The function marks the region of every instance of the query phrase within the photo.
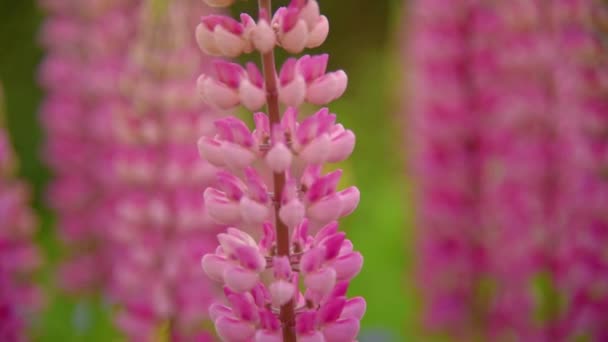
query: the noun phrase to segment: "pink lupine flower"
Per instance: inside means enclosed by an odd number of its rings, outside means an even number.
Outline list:
[[[216,295],[216,290],[200,268],[200,255],[215,249],[215,235],[220,227],[207,214],[202,194],[206,187],[215,181],[216,167],[198,157],[194,144],[201,135],[210,136],[216,131],[212,120],[218,113],[192,97],[193,73],[208,69],[210,65],[209,60],[196,57],[196,43],[189,40],[188,27],[196,21],[195,12],[210,10],[199,6],[196,0],[182,2],[171,2],[163,14],[154,13],[154,7],[140,6],[140,27],[120,80],[122,93],[114,102],[111,125],[114,143],[107,156],[105,171],[112,175],[107,178],[109,193],[106,213],[110,217],[107,228],[108,242],[111,246],[111,275],[108,290],[110,297],[120,308],[116,320],[118,327],[131,340],[153,340],[161,327],[166,326],[170,340],[195,340],[210,341],[212,337],[201,329],[201,324],[209,318],[207,308]],[[234,183],[229,177],[224,177],[220,183],[230,196],[235,197],[244,185]],[[227,255],[234,256],[229,249],[235,241],[227,241]],[[243,255],[244,267],[250,267],[249,260]],[[239,269],[235,264],[234,273],[251,268]],[[229,127],[220,132],[228,134]]]
[[[599,40],[592,18],[604,16],[606,8],[588,1],[519,1],[484,4],[462,2],[448,9],[439,0],[417,2],[414,42],[416,88],[414,119],[417,152],[415,160],[422,202],[419,218],[422,229],[422,277],[429,306],[429,321],[432,326],[456,334],[478,334],[489,340],[512,339],[527,341],[547,340],[563,341],[577,339],[602,340],[607,338],[606,320],[607,296],[597,289],[606,287],[606,264],[600,255],[606,240],[605,221],[600,213],[606,200],[606,188],[601,169],[605,169],[604,104],[600,94],[605,86],[605,62],[600,57],[606,45]],[[534,293],[540,278],[545,284],[545,293]]]
[[[263,284],[259,283],[253,289],[245,293],[235,293],[229,289],[225,290],[228,301],[230,305],[214,304],[210,307],[210,314],[216,326],[218,334],[223,341],[248,341],[252,340],[261,342],[272,341],[283,341],[281,333],[281,322],[269,308],[276,308],[272,302],[272,285],[269,291]],[[296,298],[298,311],[296,315],[295,330],[299,341],[353,341],[357,336],[359,329],[359,322],[365,311],[365,301],[360,297],[348,299],[344,296],[349,283],[341,283],[336,286],[336,289],[318,301],[310,300],[304,301],[302,294],[297,294]],[[292,284],[290,288],[294,291],[298,290]]]
[[[217,135],[201,137],[198,142],[199,153],[207,161],[222,170],[217,173],[217,183],[204,192],[205,211],[218,223],[228,226],[227,231],[218,235],[220,245],[214,253],[203,256],[202,267],[210,278],[224,285],[227,305],[217,303],[209,307],[219,338],[225,341],[348,341],[355,341],[365,309],[363,298],[345,299],[347,285],[359,272],[364,261],[361,254],[353,251],[353,245],[338,228],[337,219],[351,214],[358,205],[360,194],[356,187],[337,190],[342,173],[341,169],[322,175],[323,164],[343,161],[352,153],[355,143],[354,133],[335,122],[337,116],[324,107],[308,118],[298,121],[298,107],[306,101],[312,104],[324,105],[344,95],[348,80],[344,71],[326,72],[328,55],[289,58],[277,74],[274,59],[275,43],[291,53],[300,53],[304,48],[320,46],[326,38],[329,27],[326,16],[320,15],[316,0],[293,0],[289,6],[278,9],[268,24],[271,12],[270,1],[261,1],[257,25],[248,15],[241,15],[241,24],[229,18],[207,17],[197,29],[200,47],[204,52],[227,57],[247,52],[252,45],[262,54],[263,74],[250,62],[245,69],[236,64],[220,61],[215,64],[215,78],[204,74],[198,78],[198,90],[206,102],[219,109],[230,110],[241,104],[252,112],[267,104],[267,113],[254,113],[254,131],[240,120],[231,116],[216,121]],[[279,102],[288,106],[281,118]],[[218,41],[218,33],[230,39]],[[306,290],[300,293],[300,282]]]
[[[274,15],[272,22],[273,26],[278,27],[277,38],[279,44],[287,51],[293,54],[301,53],[305,48],[314,48],[323,44],[327,37],[329,32],[329,23],[327,18],[319,13],[319,6],[317,1],[296,0],[292,0],[288,6],[279,8]]]
[[[479,202],[480,168],[479,132],[476,124],[480,118],[474,106],[475,95],[471,79],[470,60],[467,48],[472,40],[471,17],[477,7],[475,3],[459,2],[447,9],[441,1],[416,1],[412,10],[413,24],[410,49],[413,57],[412,83],[416,84],[412,103],[411,132],[413,155],[412,162],[417,186],[418,208],[417,222],[420,233],[419,247],[420,257],[419,275],[421,290],[425,300],[424,320],[427,327],[434,331],[448,332],[453,335],[471,334],[480,329],[475,324],[474,299],[485,260],[479,252],[481,239]]]
[[[41,303],[41,296],[37,287],[33,286],[30,280],[33,272],[40,266],[42,260],[39,252],[32,240],[35,233],[37,223],[32,210],[29,206],[29,191],[26,184],[15,178],[17,162],[9,141],[8,136],[3,126],[4,118],[3,108],[2,89],[0,88],[0,230],[0,341],[24,341],[28,315],[35,311]]]
[[[300,105],[305,101],[318,105],[324,105],[342,96],[346,89],[347,85],[347,76],[343,70],[326,73],[326,69],[329,58],[327,54],[316,56],[305,55],[299,59],[291,58],[284,63],[279,74],[280,85],[279,90],[279,97],[280,101],[287,105],[296,107]]]
[[[263,106],[265,102],[265,95],[262,75],[255,64],[251,63],[247,63],[247,68],[243,69],[240,65],[223,61],[216,61],[214,64],[217,78],[213,78],[202,74],[197,81],[199,91],[206,103],[223,110],[231,109],[240,104],[251,110],[256,110]]]
[[[196,30],[196,37],[200,48],[207,54],[217,56],[235,57],[243,53],[248,53],[253,50],[252,43],[250,39],[251,32],[256,24],[250,16],[245,14],[241,16],[241,23],[229,17],[221,15],[211,15],[203,17]]]
[[[40,70],[40,81],[48,95],[42,106],[41,113],[42,121],[47,133],[45,157],[56,177],[49,187],[48,202],[57,212],[60,237],[67,247],[69,256],[62,265],[59,273],[63,287],[72,292],[88,291],[103,285],[107,262],[105,245],[107,220],[105,192],[102,185],[107,174],[99,170],[108,170],[101,160],[107,152],[110,116],[108,109],[118,96],[116,85],[121,65],[133,31],[132,19],[135,3],[123,1],[103,1],[45,0],[40,3],[50,13],[41,31],[41,42],[49,53]]]
[[[608,118],[606,110],[608,103],[605,93],[607,86],[608,65],[604,59],[607,47],[602,38],[606,33],[606,26],[602,24],[602,17],[606,15],[607,6],[590,1],[555,1],[553,5],[553,24],[556,28],[557,51],[561,52],[555,75],[555,91],[559,101],[556,107],[556,118],[562,142],[560,156],[565,160],[560,167],[564,174],[562,187],[566,189],[560,199],[560,216],[564,225],[558,233],[559,253],[554,269],[559,288],[566,304],[554,327],[556,332],[555,339],[604,341],[608,339],[608,294],[604,290],[608,284],[608,262],[605,256],[605,247],[608,240],[608,220],[604,212],[608,197],[608,179],[606,175],[608,164],[608,140],[605,133],[608,127]]]

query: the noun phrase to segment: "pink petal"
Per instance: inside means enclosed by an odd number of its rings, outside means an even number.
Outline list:
[[[237,89],[244,75],[244,71],[242,67],[238,64],[229,62],[222,60],[216,60],[213,64],[216,71],[218,81],[224,84],[232,89]]]
[[[297,107],[303,103],[305,99],[306,95],[306,85],[304,80],[302,76],[296,75],[294,79],[289,83],[285,85],[280,87],[279,92],[279,100],[286,105],[289,106]]]
[[[283,280],[279,280],[271,283],[269,289],[271,294],[272,302],[274,306],[279,307],[285,304],[291,300],[294,296],[295,292],[295,288],[294,284],[293,284],[288,281]]]
[[[266,162],[270,169],[277,173],[283,172],[289,168],[291,164],[292,160],[292,154],[285,144],[281,143],[276,143],[272,148],[267,154],[265,158]]]
[[[246,62],[246,70],[247,76],[250,82],[257,87],[261,89],[264,88],[264,77],[259,69],[256,64],[252,62],[248,62],[247,64]]]
[[[234,225],[241,222],[241,214],[238,202],[232,202],[227,200],[221,192],[213,188],[207,188],[204,193],[204,199],[206,210],[210,217],[215,221],[219,223]]]
[[[349,280],[356,276],[360,271],[362,267],[363,263],[363,259],[362,255],[358,252],[355,252],[342,256],[332,262],[331,266],[335,269],[338,280]]]
[[[209,313],[211,320],[215,322],[215,321],[221,317],[226,316],[232,316],[232,310],[230,307],[217,303],[213,303],[209,308]]]
[[[325,197],[308,207],[307,211],[307,215],[310,219],[323,224],[334,220],[338,218],[342,210],[342,203],[340,197],[335,194]]]
[[[301,336],[309,335],[315,333],[315,329],[316,311],[305,311],[298,314],[296,318],[296,332],[298,336],[298,341]]]
[[[266,93],[263,89],[258,87],[253,84],[248,80],[243,80],[239,87],[239,95],[241,104],[249,110],[254,111],[260,109],[266,102]]]
[[[224,153],[224,161],[230,168],[239,170],[244,168],[252,164],[257,158],[257,157],[252,151],[234,143],[225,142],[221,145]]]
[[[351,318],[338,320],[334,323],[329,324],[322,329],[323,334],[327,342],[350,342],[354,341],[358,334],[360,326],[359,320]]]
[[[315,272],[306,275],[304,280],[304,284],[307,288],[316,292],[323,295],[327,294],[331,291],[334,286],[336,282],[336,271],[332,268],[323,268]]]
[[[209,137],[204,136],[199,139],[197,144],[200,156],[212,164],[219,167],[224,166],[224,162],[223,151],[221,148],[221,143]]]
[[[224,271],[223,277],[227,287],[232,290],[238,293],[242,293],[250,290],[255,287],[259,280],[258,273],[243,268],[238,266],[233,266],[229,265]]]
[[[250,298],[243,294],[232,294],[227,296],[228,301],[230,302],[231,306],[234,316],[238,318],[243,321],[254,323],[257,323],[259,320],[258,309],[256,305],[252,302]]]
[[[325,338],[321,332],[316,331],[314,332],[309,334],[303,335],[298,335],[297,337],[297,341],[300,342],[328,342]]]
[[[269,333],[271,332],[280,333],[280,329],[281,323],[277,316],[271,311],[269,309],[260,311],[260,325],[262,329]],[[265,306],[265,303],[261,304]]]
[[[282,222],[289,227],[294,227],[302,222],[303,218],[304,220],[305,210],[306,210],[302,202],[297,199],[293,199],[286,204],[280,207],[279,216]]]
[[[215,324],[217,332],[220,337],[223,341],[230,342],[247,342],[254,337],[255,333],[255,328],[252,324],[244,322],[234,318],[224,316],[218,319]]]
[[[264,257],[260,252],[257,246],[240,246],[235,250],[234,257],[239,261],[240,265],[249,270],[257,272],[261,272],[265,269],[266,265],[266,261]]]
[[[258,330],[255,336],[255,342],[282,342],[283,340],[281,331]]]
[[[223,281],[223,272],[227,265],[227,262],[225,258],[218,256],[214,254],[205,254],[201,260],[201,264],[204,271],[210,279],[220,282]]]
[[[338,256],[338,254],[345,239],[346,234],[343,232],[339,232],[334,234],[323,241],[323,245],[325,246],[325,259],[330,260]]]
[[[298,23],[299,19],[299,10],[296,8],[289,7],[287,8],[283,8],[282,11],[277,11],[276,15],[280,17],[281,23],[280,31],[287,32],[293,29],[294,26]]]
[[[274,227],[272,224],[268,223],[264,223],[263,226],[263,234],[259,244],[260,248],[266,251],[269,251],[272,247],[275,241],[275,232]]]
[[[245,242],[237,236],[230,234],[225,233],[221,233],[216,236],[223,251],[228,257],[233,257],[237,249],[243,246],[248,246]],[[253,246],[249,246],[253,248],[255,245]]]
[[[240,211],[242,217],[245,222],[250,223],[258,224],[262,223],[269,217],[270,213],[270,208],[266,205],[255,201],[246,196],[241,199],[240,204]]]
[[[356,209],[359,203],[360,199],[360,193],[357,187],[352,186],[337,193],[341,200],[342,205],[341,206],[341,212],[339,216],[342,217],[349,215]]]
[[[202,95],[204,100],[208,103],[220,109],[227,110],[236,107],[239,103],[240,100],[237,92],[223,84],[209,77],[201,78],[200,77],[197,83],[197,88]]]
[[[285,33],[279,37],[279,41],[282,47],[287,51],[293,54],[297,54],[303,51],[308,41],[308,29],[305,22],[301,20],[298,20],[293,28]]]
[[[329,56],[328,54],[322,54],[314,56],[307,55],[303,56],[299,59],[298,66],[307,83],[309,83],[322,76],[325,75],[328,62]]]
[[[261,203],[265,203],[269,202],[268,190],[264,181],[264,180],[253,167],[248,167],[244,170],[245,172],[245,176],[249,192],[249,197]]]
[[[323,105],[327,104],[337,98],[339,84],[333,74],[326,74],[326,75],[316,80],[307,87],[306,94],[306,101],[313,104],[319,105]]]
[[[319,21],[320,13],[318,2],[316,0],[300,1],[299,5],[300,11],[300,17],[307,22],[308,27],[312,28],[315,23]]]
[[[257,50],[263,53],[265,53],[273,49],[276,43],[276,38],[274,30],[270,27],[269,23],[265,20],[260,20],[256,26],[253,30],[251,34],[251,38],[253,43]]]
[[[346,303],[342,312],[341,317],[344,318],[353,318],[359,320],[361,320],[365,313],[366,309],[366,301],[361,297],[354,297],[356,298],[349,299]]]
[[[338,232],[338,223],[339,222],[335,221],[330,223],[329,223],[320,229],[316,234],[314,238],[314,243],[319,245],[322,241]]]
[[[245,47],[245,42],[240,36],[230,32],[221,26],[217,26],[214,31],[214,36],[215,46],[222,52],[223,56],[233,58],[239,56],[243,51]]]
[[[220,190],[224,192],[224,196],[233,201],[238,201],[243,197],[244,191],[245,186],[239,178],[235,176],[231,173],[224,170],[219,170],[216,175],[217,182],[217,186]]]
[[[273,274],[276,279],[281,279],[286,280],[290,278],[292,271],[291,265],[288,256],[275,256],[273,259]]]
[[[329,23],[328,19],[324,16],[320,16],[320,20],[309,33],[307,42],[306,47],[309,48],[315,48],[323,44],[327,37],[329,32]]]
[[[330,140],[328,134],[322,134],[314,139],[300,151],[299,157],[303,160],[308,164],[321,164],[327,161],[330,151]]]
[[[279,81],[281,86],[284,86],[292,82],[295,78],[297,74],[297,70],[298,60],[294,58],[288,58],[283,64],[280,71],[279,76]]]
[[[257,138],[257,143],[261,143],[263,142],[265,137],[269,136],[270,129],[270,125],[268,117],[266,114],[259,112],[254,114],[254,121],[256,129],[255,130],[255,134]]]
[[[311,186],[306,195],[308,201],[313,202],[317,201],[323,197],[334,193],[337,185],[340,179],[342,174],[342,170],[338,169],[326,175],[315,180]]]
[[[212,31],[208,29],[203,23],[197,25],[196,30],[196,40],[200,49],[205,53],[213,56],[217,56],[221,55],[221,51],[219,49],[215,44],[214,35]]]
[[[303,274],[307,274],[315,271],[319,269],[325,260],[324,255],[325,257],[325,252],[323,248],[315,247],[305,252],[302,256],[300,260],[300,269]]]
[[[334,298],[329,300],[321,306],[317,313],[316,320],[318,325],[322,326],[335,321],[340,317],[343,309],[347,301],[343,298]]]
[[[339,162],[344,160],[350,156],[354,150],[355,144],[356,139],[354,133],[350,130],[346,130],[339,135],[331,139],[329,155],[327,159],[328,162]]]
[[[245,244],[251,246],[256,246],[256,242],[254,238],[252,236],[245,232],[239,229],[233,227],[229,227],[228,229],[227,227],[226,233],[235,237],[239,239]]]
[[[333,73],[335,80],[336,83],[335,96],[334,100],[342,96],[344,93],[347,87],[348,81],[348,77],[346,73],[342,70],[339,70]]]

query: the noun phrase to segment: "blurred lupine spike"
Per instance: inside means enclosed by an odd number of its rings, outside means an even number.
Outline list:
[[[211,68],[210,60],[199,56],[195,42],[191,38],[191,30],[201,13],[211,11],[198,0],[164,1],[162,11],[157,11],[157,1],[143,2],[139,8],[137,24],[130,55],[125,56],[124,70],[119,81],[123,86],[117,100],[119,106],[113,117],[115,143],[109,156],[109,172],[113,173],[108,188],[112,195],[108,214],[113,220],[107,228],[108,242],[112,248],[111,283],[108,290],[111,298],[121,307],[115,321],[120,330],[131,340],[155,340],[159,327],[165,327],[170,341],[212,340],[211,333],[202,330],[203,323],[210,319],[206,309],[219,293],[200,269],[200,255],[215,249],[215,236],[220,228],[206,213],[201,194],[207,186],[215,182],[216,167],[199,158],[194,144],[199,137],[211,135],[216,131],[242,144],[246,135],[227,118],[225,124],[214,127],[213,121],[219,114],[201,102],[192,87],[196,73]],[[220,177],[223,188],[233,197],[243,196],[240,185],[227,176]],[[240,249],[234,252],[250,270],[256,261],[250,250]]]
[[[559,233],[558,243],[560,252],[553,269],[557,282],[557,294],[554,307],[562,311],[556,322],[554,339],[608,341],[608,294],[605,290],[608,286],[606,247],[608,243],[608,217],[605,212],[608,199],[608,99],[608,63],[606,59],[608,48],[605,38],[608,32],[605,19],[608,14],[608,3],[588,0],[574,1],[558,0],[553,3],[554,26],[558,28],[556,35],[559,64],[555,77],[556,84],[555,91],[559,101],[557,108],[558,133],[562,138],[559,155],[568,160],[560,164],[564,174],[562,186],[565,190],[560,197],[560,211],[558,217],[564,225]]]
[[[39,289],[33,285],[32,276],[43,260],[33,240],[37,227],[37,222],[33,210],[30,206],[30,189],[24,182],[16,178],[16,157],[12,149],[4,123],[5,118],[2,87],[0,83],[0,341],[24,341],[26,337],[26,330],[31,314],[35,312],[42,303],[42,297]]]
[[[422,290],[427,304],[427,321],[429,329],[470,340],[565,341],[584,340],[602,341],[608,339],[608,305],[605,248],[608,237],[605,210],[608,189],[605,175],[607,143],[606,97],[605,93],[608,65],[604,57],[607,47],[601,37],[604,29],[593,18],[605,18],[608,6],[592,0],[570,1],[519,0],[485,3],[478,1],[458,1],[449,7],[437,0],[422,0],[414,3],[412,37],[414,95],[412,103],[411,135],[414,149],[413,166],[418,187]]]
[[[111,218],[107,211],[111,201],[108,184],[113,182],[107,159],[112,150],[114,125],[113,114],[120,108],[118,80],[125,66],[126,52],[133,38],[135,10],[141,1],[116,1],[40,0],[40,5],[49,11],[40,34],[42,44],[48,53],[41,66],[39,80],[46,93],[41,109],[41,120],[47,136],[44,157],[55,177],[48,189],[47,202],[57,213],[57,226],[66,257],[60,268],[60,281],[67,292],[80,294],[102,289],[106,286],[105,280],[109,278],[111,259],[107,242],[107,227],[111,225]],[[148,139],[154,139],[155,133],[151,132]]]
[[[327,18],[319,13],[317,0],[293,0],[288,6],[277,9],[269,24],[271,0],[260,0],[258,22],[245,13],[240,21],[217,15],[203,17],[196,31],[199,48],[208,54],[232,58],[256,48],[262,55],[262,71],[253,63],[246,64],[246,68],[226,61],[216,61],[214,77],[204,73],[198,80],[198,90],[204,100],[215,108],[230,110],[242,105],[253,112],[266,105],[268,113],[254,113],[255,130],[233,116],[216,121],[217,133],[214,137],[203,137],[198,141],[199,152],[208,162],[225,170],[218,172],[218,183],[204,191],[205,205],[211,218],[231,228],[218,235],[220,247],[202,258],[202,267],[210,278],[224,285],[228,304],[213,304],[209,310],[219,336],[224,341],[306,341],[353,342],[358,334],[360,321],[365,311],[365,301],[359,297],[348,300],[345,296],[348,284],[361,270],[363,259],[343,232],[338,232],[335,220],[353,212],[359,201],[359,192],[354,186],[341,191],[337,189],[342,172],[338,170],[324,175],[321,171],[323,164],[343,161],[349,157],[355,146],[355,134],[335,122],[337,116],[324,107],[311,116],[298,122],[299,107],[305,102],[323,106],[344,95],[348,80],[343,70],[326,73],[328,54],[287,59],[278,74],[273,51],[278,46],[293,54],[318,46],[326,39],[329,29]],[[281,118],[279,101],[288,107]],[[268,276],[262,276],[266,269],[273,269]],[[300,284],[306,289],[300,293]],[[253,236],[261,237],[257,243]]]
[[[216,168],[199,158],[193,145],[197,138],[214,133],[213,120],[217,113],[202,103],[191,86],[194,81],[194,74],[210,68],[210,61],[199,56],[191,32],[201,12],[212,12],[198,0],[121,0],[115,1],[43,0],[43,4],[50,12],[41,34],[42,42],[50,53],[42,67],[40,79],[49,94],[41,111],[49,142],[46,157],[57,177],[49,193],[49,202],[58,213],[60,235],[71,258],[64,265],[61,274],[65,289],[80,293],[101,290],[120,308],[115,323],[129,340],[154,340],[158,331],[167,330],[171,340],[211,339],[210,333],[201,331],[202,323],[209,319],[206,308],[217,293],[200,269],[200,254],[213,250],[218,226],[206,215],[200,194],[214,179]]]

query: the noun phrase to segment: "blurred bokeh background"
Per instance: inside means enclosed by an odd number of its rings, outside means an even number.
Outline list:
[[[347,3],[340,1],[320,1],[321,9],[331,20],[331,32],[327,43],[318,50],[330,53],[330,69],[343,68],[349,74],[350,84],[346,96],[330,106],[343,124],[357,133],[357,151],[344,167],[347,180],[360,188],[362,195],[360,209],[341,224],[365,258],[365,268],[353,283],[350,292],[354,295],[366,296],[369,308],[363,322],[362,341],[419,341],[417,315],[419,300],[414,289],[412,275],[412,210],[409,200],[409,186],[404,169],[405,157],[404,140],[400,116],[400,97],[401,69],[398,54],[402,32],[403,2],[398,0],[352,0]],[[36,341],[107,341],[120,340],[120,335],[112,325],[110,318],[114,309],[100,295],[75,298],[66,295],[57,288],[54,270],[63,253],[55,235],[55,222],[53,214],[44,204],[45,188],[52,175],[41,160],[41,149],[45,141],[39,119],[39,110],[43,94],[37,83],[38,67],[44,55],[39,43],[40,26],[45,17],[34,0],[0,1],[0,77],[6,93],[9,132],[21,166],[19,171],[22,178],[31,183],[34,189],[34,205],[41,220],[41,227],[36,238],[47,260],[38,277],[47,294],[47,303],[41,316],[37,318],[31,330],[32,339]],[[234,8],[234,12],[252,8],[253,1],[242,1]]]

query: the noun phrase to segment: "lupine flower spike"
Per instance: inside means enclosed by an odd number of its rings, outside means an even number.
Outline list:
[[[196,44],[191,37],[191,28],[198,19],[197,13],[206,9],[199,0],[175,1],[152,0],[144,3],[140,8],[139,26],[120,82],[122,94],[113,113],[114,146],[110,162],[111,183],[108,187],[112,194],[111,213],[112,223],[107,230],[113,253],[112,273],[110,290],[111,298],[121,307],[116,319],[117,326],[131,341],[155,341],[163,326],[170,341],[211,341],[210,333],[201,331],[202,323],[209,319],[207,309],[216,294],[221,294],[200,269],[200,255],[215,249],[215,236],[221,227],[205,216],[204,210],[199,210],[203,199],[200,194],[215,178],[215,167],[198,157],[195,143],[201,134],[214,135],[213,121],[216,111],[206,106],[195,95],[194,83],[197,72],[203,71],[208,60],[199,58]]]
[[[133,38],[135,10],[140,1],[90,1],[68,0],[39,0],[48,15],[41,32],[41,41],[48,53],[41,66],[40,82],[47,94],[41,109],[41,120],[46,132],[45,158],[55,176],[48,190],[48,204],[56,211],[59,237],[69,255],[62,264],[60,271],[62,287],[70,293],[80,293],[103,288],[107,278],[109,256],[106,241],[108,227],[112,226],[106,209],[109,195],[107,185],[109,174],[105,158],[114,143],[111,127],[112,117],[119,95],[117,83],[125,64],[126,52]]]
[[[39,290],[30,281],[32,273],[41,264],[41,257],[38,250],[32,240],[36,227],[36,220],[29,205],[29,190],[25,183],[15,178],[17,162],[9,142],[8,135],[4,128],[2,94],[2,90],[0,87],[0,341],[24,341],[27,315],[39,306],[41,298]]]
[[[291,53],[301,53],[304,49],[320,46],[329,34],[328,19],[319,13],[317,0],[292,0],[288,6],[279,8],[271,18],[271,0],[260,0],[258,21],[243,13],[239,21],[223,16],[215,15],[203,17],[195,32],[201,51],[215,56],[233,57],[256,50],[262,55],[262,69],[252,62],[243,66],[222,60],[216,61],[212,72],[199,76],[197,89],[207,104],[222,110],[232,110],[240,105],[252,111],[259,111],[265,104],[266,112],[253,113],[253,130],[237,117],[229,116],[214,122],[218,133],[212,137],[202,137],[198,144],[201,156],[219,169],[216,186],[207,189],[204,194],[205,208],[212,219],[228,228],[218,236],[219,245],[215,252],[202,257],[202,267],[209,277],[223,285],[226,302],[212,304],[210,314],[220,338],[225,341],[305,341],[350,342],[355,340],[366,305],[362,297],[347,299],[348,283],[360,272],[364,258],[338,228],[337,220],[352,213],[358,205],[360,193],[356,187],[337,190],[341,174],[340,169],[323,175],[323,164],[344,161],[352,153],[355,143],[355,134],[336,122],[336,115],[323,107],[305,119],[298,120],[301,104],[326,105],[345,93],[348,79],[344,71],[326,72],[328,54],[287,59],[278,73],[275,64],[274,49],[278,46]],[[228,6],[232,1],[205,1],[211,6]],[[280,103],[285,108],[281,116]]]

